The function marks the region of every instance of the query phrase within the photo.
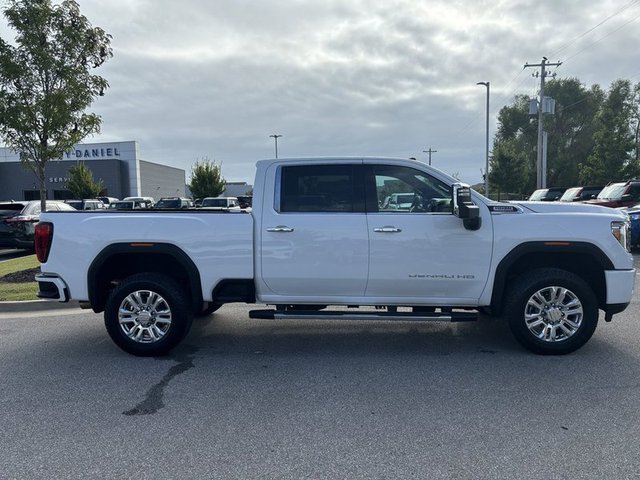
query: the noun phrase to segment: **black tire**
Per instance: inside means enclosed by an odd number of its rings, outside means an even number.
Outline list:
[[[203,307],[201,311],[195,314],[196,317],[203,317],[208,316],[215,312],[220,308],[222,307],[222,304],[211,303],[209,302],[203,302]]]
[[[561,355],[570,353],[582,347],[593,335],[598,323],[598,306],[595,294],[583,279],[568,271],[552,268],[541,268],[521,274],[513,283],[507,294],[505,301],[505,312],[511,331],[520,344],[531,352],[546,355]],[[529,318],[524,318],[527,313]]]
[[[155,273],[145,273],[129,276],[111,291],[105,307],[104,318],[106,329],[113,341],[123,350],[137,356],[155,356],[164,355],[180,343],[189,331],[192,323],[192,314],[186,294],[173,279],[167,276]],[[121,306],[132,313],[123,317],[126,321],[121,324],[119,316]],[[142,310],[136,310],[134,304],[143,305]],[[142,292],[137,296],[128,297],[135,292]],[[132,338],[138,332],[139,340]],[[149,306],[153,301],[154,305]]]

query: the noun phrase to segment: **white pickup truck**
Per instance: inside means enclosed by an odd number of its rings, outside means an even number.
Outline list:
[[[631,301],[636,274],[629,250],[629,225],[627,215],[605,207],[545,202],[495,203],[438,170],[412,160],[376,158],[313,159],[264,160],[257,163],[252,212],[180,211],[125,211],[54,212],[43,214],[36,233],[36,248],[42,266],[37,278],[40,297],[66,302],[73,298],[103,314],[107,331],[117,345],[134,355],[160,355],[175,347],[188,332],[194,315],[211,313],[228,301],[268,304],[276,308],[250,311],[252,318],[423,320],[475,320],[478,311],[505,316],[516,339],[526,348],[540,354],[562,354],[572,352],[587,342],[596,328],[600,309],[608,322]],[[384,201],[394,193],[413,194],[410,209],[383,209]]]

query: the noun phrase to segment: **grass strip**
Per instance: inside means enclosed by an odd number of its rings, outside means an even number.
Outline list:
[[[17,301],[38,300],[37,294],[38,290],[38,286],[37,282],[29,282],[27,283],[0,283],[0,301]],[[0,310],[2,310],[1,306]]]
[[[37,293],[38,289],[37,282],[17,283],[9,283],[0,281],[0,301],[14,301],[37,300]],[[9,274],[37,267],[40,265],[35,255],[28,256],[0,262],[0,277]]]
[[[37,259],[36,255],[30,255],[23,257],[7,260],[0,262],[0,277],[12,273],[33,268],[41,266]]]

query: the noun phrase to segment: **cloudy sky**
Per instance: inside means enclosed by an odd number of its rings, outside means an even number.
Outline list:
[[[102,134],[87,141],[138,141],[140,158],[190,170],[192,163],[205,157],[221,163],[225,179],[252,181],[255,160],[274,157],[274,143],[269,134],[279,134],[279,157],[352,155],[414,157],[427,161],[423,150],[434,148],[433,165],[468,182],[480,182],[485,156],[485,88],[476,82],[491,81],[490,135],[496,130],[496,113],[518,93],[535,95],[538,85],[533,69],[522,70],[525,63],[540,63],[543,56],[565,63],[555,71],[559,77],[577,77],[587,85],[597,83],[606,88],[618,77],[640,82],[640,0],[378,0],[78,0],[83,14],[113,36],[114,57],[97,72],[107,78],[111,88],[92,107],[103,119]]]

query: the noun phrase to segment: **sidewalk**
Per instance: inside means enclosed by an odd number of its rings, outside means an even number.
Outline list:
[[[66,303],[56,302],[58,301],[38,300],[34,300],[32,301],[8,301],[0,302],[0,313],[33,312],[41,311],[56,310],[79,308],[79,302],[75,301],[70,301]]]

